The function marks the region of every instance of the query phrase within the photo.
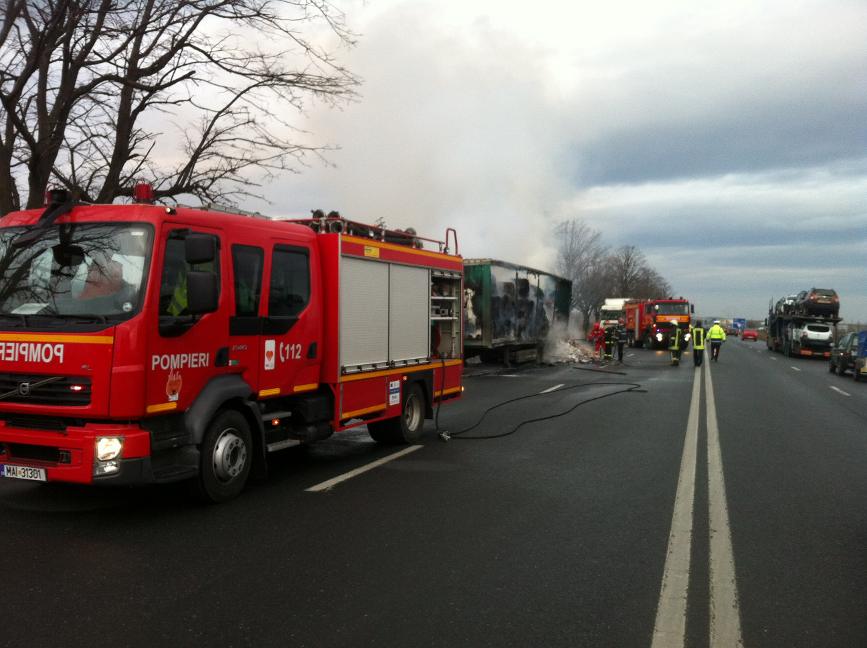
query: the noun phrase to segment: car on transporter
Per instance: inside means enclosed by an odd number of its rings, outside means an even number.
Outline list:
[[[838,295],[834,289],[826,288],[817,288],[815,287],[808,291],[803,291],[798,294],[795,306],[795,310],[802,315],[810,315],[833,318],[838,316],[840,307]]]

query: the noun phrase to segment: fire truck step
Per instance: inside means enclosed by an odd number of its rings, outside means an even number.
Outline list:
[[[294,439],[286,439],[282,440],[267,444],[267,451],[272,452],[300,445],[301,441]]]
[[[263,422],[269,422],[276,419],[281,420],[287,418],[291,418],[292,414],[290,411],[276,411],[278,412],[263,413],[261,416]]]

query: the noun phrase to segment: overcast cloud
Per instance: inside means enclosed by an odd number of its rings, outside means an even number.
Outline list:
[[[700,313],[763,318],[769,300],[816,285],[838,290],[845,319],[867,323],[867,3],[860,1],[682,3],[675,2],[575,2],[568,9],[558,2],[372,0],[346,6],[351,27],[361,34],[358,46],[340,58],[364,79],[360,101],[339,111],[313,110],[304,126],[319,140],[342,147],[330,156],[335,167],[316,167],[268,186],[269,213],[299,216],[318,206],[364,222],[382,217],[392,227],[414,226],[422,234],[441,236],[447,226],[457,227],[464,256],[499,258],[553,270],[556,222],[579,217],[602,231],[606,244],[637,244],[678,293],[692,299]]]

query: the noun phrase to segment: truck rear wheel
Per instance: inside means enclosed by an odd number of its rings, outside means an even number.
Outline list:
[[[413,383],[408,389],[404,396],[401,415],[391,419],[368,424],[368,430],[372,438],[379,443],[397,444],[404,443],[408,444],[415,443],[420,440],[423,431],[424,423],[425,401],[423,393],[418,383]]]
[[[250,472],[252,461],[252,438],[246,419],[238,411],[226,410],[219,413],[211,423],[204,436],[200,451],[200,471],[197,483],[198,496],[205,501],[216,503],[226,501],[235,497],[243,490]]]

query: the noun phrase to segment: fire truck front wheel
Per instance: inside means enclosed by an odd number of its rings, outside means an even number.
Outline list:
[[[207,429],[200,449],[200,471],[197,483],[199,496],[205,501],[216,503],[226,501],[235,497],[242,491],[249,475],[252,463],[252,440],[249,426],[243,415],[234,410],[224,410],[217,415]]]
[[[377,442],[394,444],[401,443],[414,443],[420,440],[423,431],[425,410],[425,398],[419,383],[414,383],[409,388],[404,397],[401,416],[390,419],[368,424],[368,430],[372,438]]]

